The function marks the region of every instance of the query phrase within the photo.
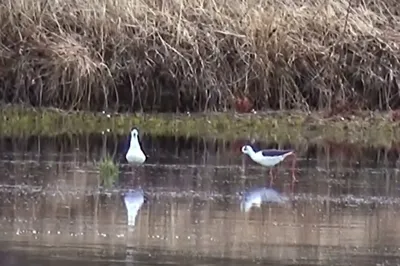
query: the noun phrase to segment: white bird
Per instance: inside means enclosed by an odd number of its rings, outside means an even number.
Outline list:
[[[136,128],[132,128],[130,135],[130,139],[129,148],[125,156],[127,161],[132,164],[141,164],[145,162],[146,158],[146,156],[142,150],[139,141],[139,133],[137,129]]]
[[[294,170],[296,161],[296,156],[294,150],[279,150],[273,149],[261,150],[256,153],[250,145],[246,145],[242,147],[242,153],[246,154],[255,162],[259,164],[270,168],[271,183],[272,185],[273,179],[272,169],[277,165],[283,161],[289,156],[293,156],[292,167],[292,178],[293,182],[297,181],[297,180],[294,174]]]

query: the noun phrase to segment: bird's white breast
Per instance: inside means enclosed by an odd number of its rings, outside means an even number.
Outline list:
[[[284,156],[280,156],[266,157],[262,156],[262,154],[261,153],[257,153],[254,157],[254,161],[264,166],[271,167],[269,166],[274,166],[278,164],[284,160]]]
[[[126,155],[126,158],[129,163],[140,164],[142,164],[146,159],[146,157],[140,148],[138,147],[135,149],[134,147],[130,147]]]

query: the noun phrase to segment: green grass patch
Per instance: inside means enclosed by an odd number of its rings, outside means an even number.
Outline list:
[[[34,135],[51,136],[68,133],[73,134],[109,132],[113,134],[127,134],[133,125],[139,127],[140,131],[156,135],[168,135],[197,136],[215,138],[221,138],[229,140],[240,138],[250,138],[280,142],[303,143],[308,141],[325,140],[340,142],[346,142],[372,146],[390,146],[395,142],[400,142],[400,124],[389,119],[388,114],[382,113],[362,113],[358,115],[345,118],[341,117],[336,117],[325,119],[319,113],[311,114],[299,112],[278,112],[251,114],[219,113],[212,113],[189,115],[157,114],[112,114],[81,112],[68,112],[52,109],[34,109],[10,106],[0,110],[0,136],[25,136]]]
[[[114,162],[112,157],[108,154],[106,154],[97,164],[99,168],[100,178],[102,185],[106,188],[110,188],[118,178],[119,174],[119,167],[118,163]]]

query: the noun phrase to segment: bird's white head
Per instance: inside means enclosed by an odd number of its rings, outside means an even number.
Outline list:
[[[135,138],[139,137],[138,136],[138,130],[136,128],[132,128],[131,132],[131,136]]]
[[[246,154],[250,154],[254,152],[253,148],[249,145],[244,145],[246,146],[243,146],[241,150],[242,152],[242,153]]]
[[[137,129],[136,128],[132,128],[131,133],[131,145],[129,146],[139,146],[139,133]]]

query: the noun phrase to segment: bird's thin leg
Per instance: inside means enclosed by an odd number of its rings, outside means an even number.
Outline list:
[[[294,192],[294,188],[295,182],[292,181],[290,186],[291,190],[292,195]]]
[[[292,182],[296,182],[298,181],[295,176],[295,172],[297,157],[295,153],[293,153],[292,156]]]
[[[271,167],[270,170],[270,186],[272,186],[274,177],[273,176],[273,167]]]
[[[274,175],[275,173],[274,177],[276,180],[278,171],[278,166],[274,166],[273,169]]]
[[[277,176],[277,172],[278,170],[276,166],[274,166],[270,168],[270,175],[271,177],[270,186],[272,186],[274,182],[274,178],[275,180]]]

